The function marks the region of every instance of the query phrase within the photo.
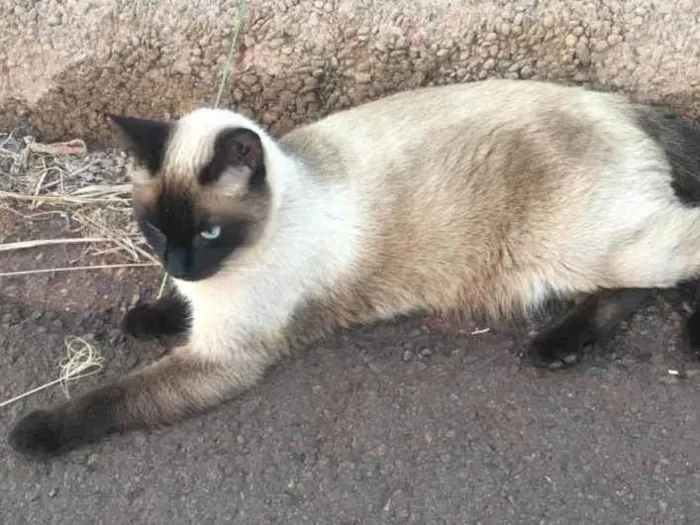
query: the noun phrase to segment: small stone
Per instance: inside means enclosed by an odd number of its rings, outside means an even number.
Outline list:
[[[57,494],[57,490],[55,489],[51,489],[49,492],[49,497],[54,499]]]
[[[608,45],[607,41],[603,40],[600,40],[595,42],[593,47],[595,52],[602,52],[608,49]]]
[[[425,348],[420,351],[420,356],[423,357],[429,357],[431,354],[432,356],[432,350],[428,348]]]
[[[525,65],[527,66],[523,66],[520,70],[520,74],[521,78],[526,79],[531,77],[534,73],[533,69],[529,66]]]
[[[586,45],[581,41],[580,41],[576,48],[576,55],[580,61],[582,66],[589,66],[591,62],[590,53]]]
[[[189,75],[191,71],[190,65],[183,60],[181,60],[172,65],[172,72],[185,76]]]
[[[409,350],[407,350],[403,352],[403,356],[402,357],[404,362],[406,362],[411,361],[413,357],[413,353]]]
[[[357,73],[355,76],[355,81],[359,84],[367,84],[371,82],[372,78],[371,74],[367,73]]]
[[[262,117],[263,124],[270,125],[276,121],[278,117],[275,113],[269,112],[265,112]]]
[[[613,46],[623,41],[621,35],[617,34],[612,34],[607,37],[607,43],[611,46]]]
[[[575,46],[577,41],[577,37],[572,34],[568,34],[565,40],[565,45],[570,48],[576,47]]]
[[[256,84],[257,83],[257,79],[255,75],[251,74],[248,73],[241,76],[240,79],[241,83],[242,83],[248,86],[252,86]]]

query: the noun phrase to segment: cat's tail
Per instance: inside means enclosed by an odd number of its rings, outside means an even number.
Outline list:
[[[659,145],[664,152],[672,170],[673,177],[672,186],[677,197],[685,204],[689,206],[700,206],[700,122],[683,116],[677,111],[663,105],[637,105],[636,110],[636,116],[639,127]]]
[[[229,363],[204,359],[182,348],[174,351],[153,364],[142,368],[114,383],[105,386],[50,410],[42,410],[31,413],[19,421],[10,433],[9,442],[14,450],[24,455],[39,457],[57,455],[103,438],[110,434],[134,428],[142,428],[171,423],[188,416],[200,413],[239,393],[257,382],[263,371],[260,367],[233,367]]]

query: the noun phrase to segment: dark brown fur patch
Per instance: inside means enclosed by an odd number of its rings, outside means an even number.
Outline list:
[[[604,290],[590,295],[579,302],[566,314],[541,331],[530,345],[527,356],[528,360],[535,365],[555,368],[578,361],[583,354],[585,347],[594,343],[604,336],[624,319],[635,311],[651,293],[648,289],[620,289],[618,290]]]
[[[141,166],[144,166],[153,176],[160,171],[165,154],[166,146],[175,123],[169,121],[137,118],[109,114],[108,119],[116,126],[120,143],[123,149],[131,153]]]
[[[251,186],[245,181],[212,180],[202,185],[195,176],[172,171],[165,168],[157,178],[134,185],[134,209],[137,220],[144,235],[173,277],[196,280],[210,276],[217,272],[232,253],[255,242],[263,230],[270,211],[271,199],[268,185],[263,183]],[[221,237],[210,242],[200,238],[200,232],[214,227],[221,227]]]
[[[211,160],[201,169],[197,178],[198,182],[205,186],[216,182],[226,170],[237,170],[241,176],[246,176],[250,187],[255,188],[264,184],[266,175],[266,167],[264,163],[264,150],[259,136],[251,130],[244,128],[223,129],[214,140],[214,150]]]

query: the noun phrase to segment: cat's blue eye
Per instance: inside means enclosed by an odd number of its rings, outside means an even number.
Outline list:
[[[220,236],[221,232],[221,226],[214,226],[206,230],[201,231],[200,234],[204,239],[211,240],[215,240]]]

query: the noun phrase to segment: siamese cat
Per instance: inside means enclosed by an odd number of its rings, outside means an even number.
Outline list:
[[[136,306],[124,319],[125,330],[136,337],[180,336],[181,342],[158,361],[60,406],[33,412],[16,424],[9,441],[19,453],[36,456],[60,454],[116,432],[174,422],[220,404],[259,382],[268,368],[293,348],[307,344],[332,330],[418,312],[456,312],[500,318],[525,314],[551,298],[579,298],[573,309],[530,341],[528,359],[535,364],[555,368],[576,362],[584,349],[640,305],[650,289],[671,287],[700,275],[700,132],[694,124],[663,108],[638,104],[620,95],[536,81],[490,80],[472,83],[419,89],[389,96],[300,127],[277,140],[248,118],[224,109],[198,109],[172,122],[111,115],[123,147],[131,153],[134,213],[143,234],[176,285],[177,292],[154,303]],[[688,325],[691,341],[699,342],[700,324],[695,314]]]

